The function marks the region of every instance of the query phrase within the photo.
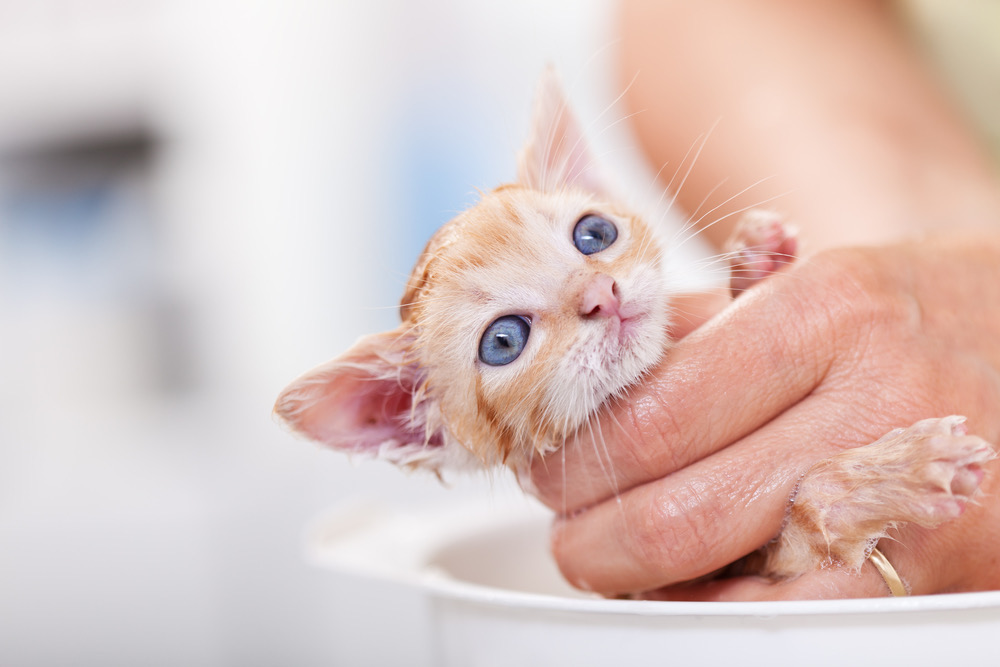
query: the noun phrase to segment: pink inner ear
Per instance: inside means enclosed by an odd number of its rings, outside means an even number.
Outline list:
[[[281,393],[274,410],[290,427],[308,437],[333,448],[350,452],[362,452],[393,458],[390,450],[405,447],[423,447],[442,444],[440,435],[426,433],[426,403],[420,400],[414,408],[414,397],[419,391],[422,378],[419,368],[406,360],[405,348],[400,346],[401,339],[395,331],[364,338],[343,356],[300,377]]]
[[[348,371],[331,380],[318,400],[303,411],[301,422],[307,435],[316,440],[339,449],[361,451],[377,447],[391,441],[406,443],[413,441],[417,435],[410,426],[409,419],[412,402],[412,387],[406,387],[400,382],[380,380]]]

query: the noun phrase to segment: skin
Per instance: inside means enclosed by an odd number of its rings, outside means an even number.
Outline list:
[[[689,299],[680,340],[641,386],[601,415],[601,444],[585,437],[534,463],[530,480],[538,497],[559,513],[552,532],[553,555],[570,582],[608,595],[646,591],[645,596],[674,599],[761,599],[886,596],[886,586],[870,563],[855,572],[833,567],[777,583],[749,576],[685,585],[761,547],[779,531],[796,480],[812,463],[927,417],[966,414],[970,430],[996,445],[1000,438],[1000,187],[989,160],[903,36],[886,4],[859,0],[703,0],[697,3],[624,1],[621,16],[622,72],[626,82],[640,69],[626,101],[636,110],[635,126],[653,164],[678,163],[715,118],[720,118],[678,200],[690,210],[721,205],[721,214],[782,194],[775,204],[799,226],[806,255],[794,268],[766,280],[702,326],[719,301]],[[1000,588],[1000,464],[986,464],[983,495],[958,519],[932,530],[906,525],[878,545],[916,594]],[[705,230],[717,242],[729,233],[726,220]],[[724,201],[751,185],[745,197]]]

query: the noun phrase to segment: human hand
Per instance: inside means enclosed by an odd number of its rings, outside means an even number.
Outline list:
[[[873,566],[865,565],[859,573],[830,567],[777,583],[751,576],[683,584],[709,574],[764,545],[779,532],[794,485],[809,466],[844,449],[869,444],[892,429],[929,417],[966,414],[970,431],[996,444],[1000,435],[1000,236],[980,234],[961,238],[943,237],[879,248],[843,249],[821,253],[753,288],[719,316],[677,343],[645,383],[602,413],[598,427],[533,465],[528,486],[559,515],[553,527],[552,546],[557,562],[571,584],[605,594],[646,592],[647,597],[701,599],[758,599],[885,596],[887,588]],[[1000,465],[987,464],[984,491],[961,517],[932,530],[906,525],[879,546],[916,594],[1000,587],[1000,561],[995,548],[1000,535]]]

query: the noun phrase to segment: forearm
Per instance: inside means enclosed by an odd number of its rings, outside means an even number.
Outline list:
[[[711,130],[692,172],[677,195],[680,205],[694,217],[713,209],[703,220],[707,235],[716,244],[729,235],[738,210],[761,203],[782,211],[802,229],[807,252],[837,245],[879,243],[943,228],[1000,225],[1000,195],[992,164],[958,114],[916,57],[887,5],[869,0],[716,0],[659,2],[624,0],[622,12],[622,75],[626,82],[636,77],[626,96],[641,143],[654,165],[669,164],[664,173],[674,173],[689,150]]]

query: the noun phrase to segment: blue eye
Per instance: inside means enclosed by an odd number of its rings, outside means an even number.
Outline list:
[[[479,348],[479,358],[483,363],[493,366],[499,366],[511,363],[522,353],[530,332],[530,322],[524,317],[513,315],[507,315],[499,318],[489,325],[482,337]]]
[[[597,215],[590,214],[581,218],[577,223],[573,231],[573,242],[577,249],[584,255],[590,255],[601,251],[612,245],[617,238],[617,229],[613,223]]]

